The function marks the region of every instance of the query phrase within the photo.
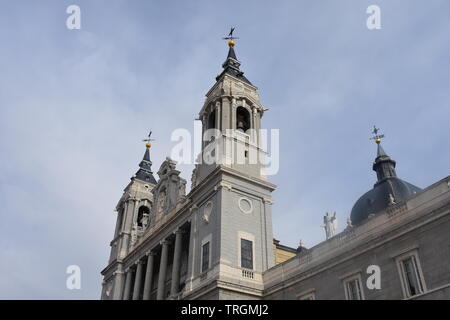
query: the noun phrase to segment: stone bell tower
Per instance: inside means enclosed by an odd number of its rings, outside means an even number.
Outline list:
[[[198,119],[202,121],[203,135],[202,150],[192,177],[192,189],[189,195],[194,203],[190,246],[192,263],[191,277],[187,284],[186,292],[187,298],[231,299],[235,298],[248,299],[262,297],[262,273],[274,265],[271,207],[272,205],[271,192],[277,187],[268,182],[262,173],[261,159],[264,155],[260,141],[261,119],[265,110],[261,105],[257,89],[244,75],[234,49],[235,43],[231,32],[228,38],[229,50],[221,72],[216,78],[216,82],[207,93],[205,102],[200,111]]]
[[[244,72],[240,70],[240,63],[237,59],[234,48],[235,42],[231,39],[229,43],[229,49],[226,61],[222,64],[223,70],[217,77],[215,85],[207,92],[205,103],[200,111],[198,119],[202,121],[202,152],[197,160],[201,165],[197,167],[197,182],[203,179],[214,169],[221,164],[257,178],[264,178],[261,168],[261,162],[266,154],[261,147],[261,119],[265,110],[261,105],[257,88],[244,76]]]
[[[124,276],[123,260],[129,253],[138,238],[150,224],[150,212],[153,206],[153,189],[157,183],[154,177],[151,169],[152,163],[150,159],[150,135],[143,158],[139,165],[139,169],[124,190],[123,194],[116,207],[117,215],[116,227],[113,240],[110,242],[111,249],[108,267],[115,270],[110,272],[113,276],[103,282],[103,286],[102,299],[121,299],[123,294]]]

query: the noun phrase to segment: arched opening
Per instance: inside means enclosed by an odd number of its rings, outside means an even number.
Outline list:
[[[145,224],[146,225],[148,225],[149,214],[150,212],[149,208],[146,206],[141,206],[138,211],[137,224],[140,228],[141,227]]]
[[[214,109],[209,115],[208,118],[207,129],[215,129],[216,127],[216,113]]]
[[[250,129],[250,114],[246,108],[242,107],[238,107],[236,111],[236,129],[240,131],[245,132],[249,129]]]

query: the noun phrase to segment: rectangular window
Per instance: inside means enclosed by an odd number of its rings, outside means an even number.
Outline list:
[[[315,300],[315,292],[307,292],[309,293],[304,293],[297,296],[297,299],[300,300]]]
[[[241,267],[244,268],[249,269],[253,269],[253,242],[249,240],[245,239],[241,239]]]
[[[208,270],[209,268],[209,256],[210,246],[210,242],[206,242],[202,247],[202,260],[201,271],[202,273]]]
[[[407,297],[411,297],[420,294],[424,292],[424,288],[415,254],[400,261],[402,275],[404,287]]]
[[[361,285],[361,283],[359,278],[360,277],[345,281],[346,296],[347,300],[363,300]]]

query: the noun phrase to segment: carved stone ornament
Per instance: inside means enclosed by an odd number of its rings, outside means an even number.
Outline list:
[[[112,281],[109,281],[106,286],[106,288],[105,293],[107,297],[109,297],[112,291],[112,287],[113,285]]]
[[[243,197],[238,200],[238,205],[241,211],[246,214],[250,214],[253,210],[252,200]]]
[[[163,212],[166,199],[166,191],[165,189],[161,191],[158,196],[158,211],[159,213]]]
[[[203,212],[202,219],[205,224],[209,223],[211,214],[213,209],[213,203],[210,201],[209,201],[204,205],[203,210]]]

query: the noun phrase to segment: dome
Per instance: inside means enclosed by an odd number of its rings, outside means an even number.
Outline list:
[[[396,177],[390,177],[376,183],[373,189],[366,193],[357,200],[352,209],[350,218],[353,225],[357,225],[369,217],[370,214],[375,214],[387,208],[392,201],[398,203],[407,199],[421,190],[421,189],[411,184]]]
[[[401,202],[407,199],[417,192],[419,192],[421,189],[409,183],[398,178],[395,170],[396,162],[389,157],[382,148],[380,143],[381,139],[377,139],[376,142],[378,146],[377,156],[373,165],[373,169],[377,174],[378,181],[375,183],[374,188],[366,193],[357,200],[352,209],[350,219],[353,225],[357,225],[367,219],[371,214],[375,214],[385,209],[390,205]]]

